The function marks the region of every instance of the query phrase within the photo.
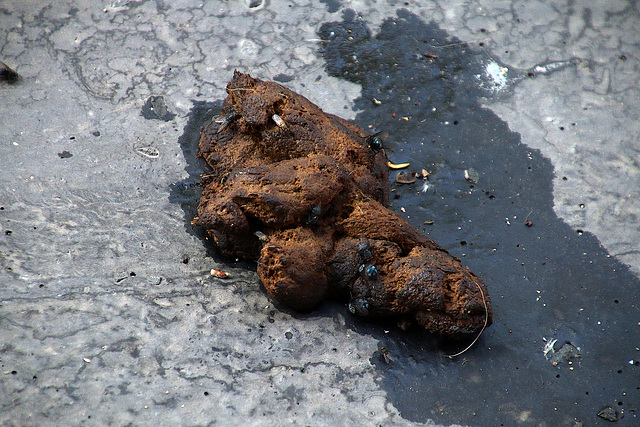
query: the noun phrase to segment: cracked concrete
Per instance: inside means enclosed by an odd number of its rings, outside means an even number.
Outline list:
[[[187,155],[185,132],[196,106],[221,99],[234,67],[263,79],[277,79],[330,112],[354,120],[361,86],[327,74],[318,31],[324,22],[340,21],[347,6],[374,32],[402,7],[514,71],[526,73],[538,64],[575,60],[577,65],[549,74],[520,79],[501,96],[487,96],[482,105],[499,115],[536,157],[538,152],[553,166],[553,210],[571,229],[592,234],[613,258],[626,264],[635,275],[640,274],[638,155],[639,4],[635,1],[583,3],[552,1],[353,1],[344,7],[333,1],[277,0],[212,2],[150,0],[5,2],[0,3],[0,59],[23,77],[14,85],[0,83],[0,224],[0,377],[0,423],[6,425],[81,424],[262,424],[366,425],[459,424],[554,425],[597,424],[597,406],[612,405],[625,413],[618,425],[635,424],[640,396],[629,384],[638,382],[637,345],[617,330],[609,338],[603,330],[622,323],[630,335],[638,334],[637,288],[596,291],[565,311],[573,296],[559,288],[516,295],[514,290],[545,269],[508,277],[511,288],[491,285],[506,269],[504,260],[493,258],[490,245],[476,249],[493,299],[498,301],[496,324],[461,361],[442,362],[450,348],[427,337],[406,334],[391,325],[367,325],[353,319],[340,304],[327,304],[315,313],[299,314],[275,306],[260,286],[252,266],[219,260],[190,229],[182,207],[171,198],[171,187],[186,182],[183,194],[196,200],[193,165]],[[584,342],[580,367],[551,367],[541,351],[550,337]],[[174,120],[146,119],[140,112],[152,96],[162,96]],[[559,262],[560,285],[570,287],[581,268],[562,265],[562,256],[541,252],[540,258]],[[535,392],[552,407],[531,405],[529,368],[541,373],[542,387]],[[430,396],[444,388],[461,407],[405,398],[412,395]],[[405,370],[421,374],[389,385],[393,373]],[[230,281],[208,276],[210,268],[231,272]],[[380,361],[380,345],[391,348],[391,365]],[[627,267],[611,262],[611,282]],[[509,351],[526,347],[521,366]],[[451,250],[461,256],[458,236],[452,239]],[[636,278],[623,277],[629,287],[637,285]],[[517,324],[517,310],[530,325]],[[581,307],[589,312],[582,319],[575,312]],[[494,370],[495,383],[483,375]],[[461,221],[464,233],[475,228]],[[462,206],[455,215],[469,216]]]

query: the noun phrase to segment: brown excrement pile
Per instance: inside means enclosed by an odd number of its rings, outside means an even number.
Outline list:
[[[347,300],[352,314],[371,317],[394,316],[412,320],[430,332],[457,337],[478,333],[492,322],[492,312],[487,290],[482,280],[441,247],[417,231],[404,219],[385,207],[388,201],[388,173],[385,152],[370,148],[370,141],[360,128],[340,118],[324,112],[305,98],[274,82],[265,82],[235,71],[223,108],[223,118],[211,122],[202,130],[198,153],[212,167],[212,173],[202,178],[203,194],[193,223],[203,227],[223,255],[257,260],[259,276],[268,292],[278,301],[295,309],[310,310],[329,297]]]

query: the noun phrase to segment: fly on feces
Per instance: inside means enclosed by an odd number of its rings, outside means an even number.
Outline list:
[[[389,137],[389,133],[385,131],[381,131],[376,133],[375,133],[366,137],[365,141],[367,145],[373,152],[377,154],[379,152],[384,149],[383,142]]]

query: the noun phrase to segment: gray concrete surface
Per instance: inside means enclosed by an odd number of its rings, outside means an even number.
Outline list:
[[[189,231],[181,205],[170,200],[171,187],[190,178],[188,161],[179,142],[196,102],[220,100],[235,67],[267,80],[282,74],[294,77],[285,84],[331,112],[353,120],[360,86],[328,75],[319,52],[318,28],[326,21],[340,21],[344,8],[354,9],[372,30],[402,7],[513,68],[525,70],[550,61],[580,60],[579,65],[547,76],[523,81],[498,96],[487,98],[485,104],[554,166],[553,197],[555,213],[572,228],[591,232],[611,255],[640,275],[639,134],[640,7],[636,1],[595,1],[588,4],[566,1],[354,1],[345,3],[296,0],[230,1],[0,1],[0,58],[23,77],[17,85],[0,84],[0,264],[0,422],[4,425],[210,425],[401,425],[458,421],[437,416],[454,408],[424,408],[423,416],[404,417],[381,380],[383,371],[375,356],[382,338],[399,332],[379,326],[361,326],[337,303],[305,316],[276,307],[260,286],[255,272],[243,264],[228,264],[211,255],[200,239]],[[478,421],[476,425],[553,425],[525,401],[516,400]],[[146,119],[140,112],[150,96],[163,96],[174,119]],[[639,389],[609,396],[598,405],[625,399],[624,407],[639,410]],[[605,422],[577,407],[564,424]],[[459,364],[468,363],[497,344],[488,337]],[[427,375],[447,367],[423,360],[418,367]],[[624,315],[640,326],[640,313],[632,301]],[[209,277],[210,268],[231,272],[231,281]],[[634,425],[636,415],[628,410],[619,424]],[[544,361],[542,340],[535,358]],[[157,149],[158,157],[148,157],[149,147]],[[502,369],[490,363],[479,369]],[[634,360],[615,360],[621,367]],[[510,296],[503,290],[493,300]],[[492,328],[510,328],[498,322]]]

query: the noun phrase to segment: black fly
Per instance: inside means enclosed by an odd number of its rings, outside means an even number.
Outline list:
[[[240,116],[233,113],[231,113],[225,116],[219,129],[218,128],[218,133],[220,133],[227,129],[227,127],[236,121]]]
[[[308,217],[307,216],[306,224],[311,225],[315,224],[319,219],[322,214],[322,206],[318,205],[312,208],[310,213]]]
[[[376,154],[380,151],[384,149],[383,142],[389,135],[386,131],[382,131],[366,137],[365,141],[368,147]]]
[[[391,362],[390,352],[388,350],[385,346],[381,346],[379,352],[380,350],[380,354],[381,360],[388,364],[389,363]]]

